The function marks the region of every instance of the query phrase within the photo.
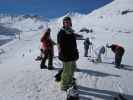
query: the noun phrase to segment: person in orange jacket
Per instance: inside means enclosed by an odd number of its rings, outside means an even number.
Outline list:
[[[50,36],[51,29],[49,28],[48,28],[41,38],[40,42],[41,40],[41,44],[42,48],[41,46],[41,52],[44,53],[44,56],[41,61],[40,68],[43,69],[47,68],[49,69],[53,69],[54,68],[53,65],[53,51],[54,53],[53,47],[55,43],[55,41],[54,43]],[[48,67],[45,65],[45,63],[48,58]]]
[[[117,68],[123,67],[121,65],[122,58],[124,54],[125,50],[124,47],[120,46],[116,44],[111,44],[113,45],[108,46],[110,45],[107,45],[108,48],[112,48],[111,49],[115,54],[115,64]]]

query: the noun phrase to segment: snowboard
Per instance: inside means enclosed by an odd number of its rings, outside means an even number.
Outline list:
[[[93,62],[93,63],[98,64],[99,62],[95,58],[90,58],[90,57],[88,59],[90,62]],[[100,62],[100,63],[102,63]]]
[[[66,91],[67,96],[66,100],[80,100],[79,97],[78,89],[76,84],[75,84],[67,90],[67,93]]]
[[[37,56],[35,59],[35,61],[41,61],[42,59],[42,57],[41,56]]]

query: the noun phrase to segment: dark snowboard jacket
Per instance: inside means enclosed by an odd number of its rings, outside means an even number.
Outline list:
[[[74,61],[78,59],[79,57],[78,51],[77,47],[76,38],[73,32],[69,32],[62,28],[59,32],[57,38],[58,45],[59,47],[59,59],[62,61],[66,61],[64,62],[70,61]]]
[[[92,44],[88,38],[86,39],[85,39],[84,43],[84,47],[85,49],[89,49],[89,46]]]

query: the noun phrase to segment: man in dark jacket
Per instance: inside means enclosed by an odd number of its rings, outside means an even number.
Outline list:
[[[69,17],[65,17],[63,20],[63,27],[59,32],[57,38],[58,46],[59,54],[59,58],[63,63],[63,71],[61,75],[61,89],[63,90],[67,90],[72,85],[73,81],[74,72],[76,67],[76,62],[75,62],[78,58],[79,57],[77,48],[76,37],[75,37],[73,29],[71,28],[72,26],[71,18]]]
[[[125,51],[123,47],[116,44],[113,44],[110,46],[107,45],[108,48],[112,48],[111,49],[115,54],[115,64],[117,68],[123,67],[121,65],[122,58],[124,54]]]

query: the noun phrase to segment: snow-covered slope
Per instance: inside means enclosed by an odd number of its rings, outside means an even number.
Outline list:
[[[133,75],[132,71],[133,71],[132,53],[133,31],[132,27],[133,25],[132,19],[133,17],[132,9],[133,11],[133,0],[114,0],[113,2],[101,8],[94,11],[90,14],[86,15],[75,14],[71,14],[72,19],[73,23],[73,27],[77,33],[81,34],[85,37],[90,37],[93,44],[93,49],[89,53],[90,56],[94,57],[94,51],[98,46],[102,45],[106,45],[106,43],[118,43],[125,47],[126,51],[123,58],[122,63],[130,66],[126,67],[122,69],[116,69],[113,65],[105,63],[96,64],[89,62],[88,58],[83,57],[83,40],[78,40],[77,42],[79,50],[80,56],[79,60],[77,62],[77,66],[79,69],[79,71],[75,73],[75,75],[79,89],[80,100],[113,100],[113,97],[118,95],[120,93],[124,95],[128,100],[133,100]],[[15,21],[14,23],[8,24],[6,25],[21,30],[23,33],[20,40],[16,39],[13,41],[0,47],[0,100],[65,100],[66,96],[66,93],[60,90],[59,83],[54,82],[54,75],[57,73],[58,69],[62,68],[62,63],[57,59],[59,58],[54,58],[54,65],[56,69],[51,71],[47,70],[41,70],[39,67],[40,62],[33,61],[39,54],[39,41],[42,30],[39,30],[38,27],[43,24],[45,30],[47,26],[47,22],[37,21],[37,22],[33,19],[25,19],[23,20]],[[52,30],[52,38],[56,41],[57,34],[62,25],[62,20],[64,16],[63,17],[56,19],[51,20],[48,24]],[[114,58],[113,53],[108,49],[106,53],[103,57],[103,62],[112,62]],[[83,28],[93,29],[93,33],[78,32]],[[55,55],[59,54],[58,53],[57,47],[55,45]],[[7,21],[5,20],[1,20],[1,24]]]

